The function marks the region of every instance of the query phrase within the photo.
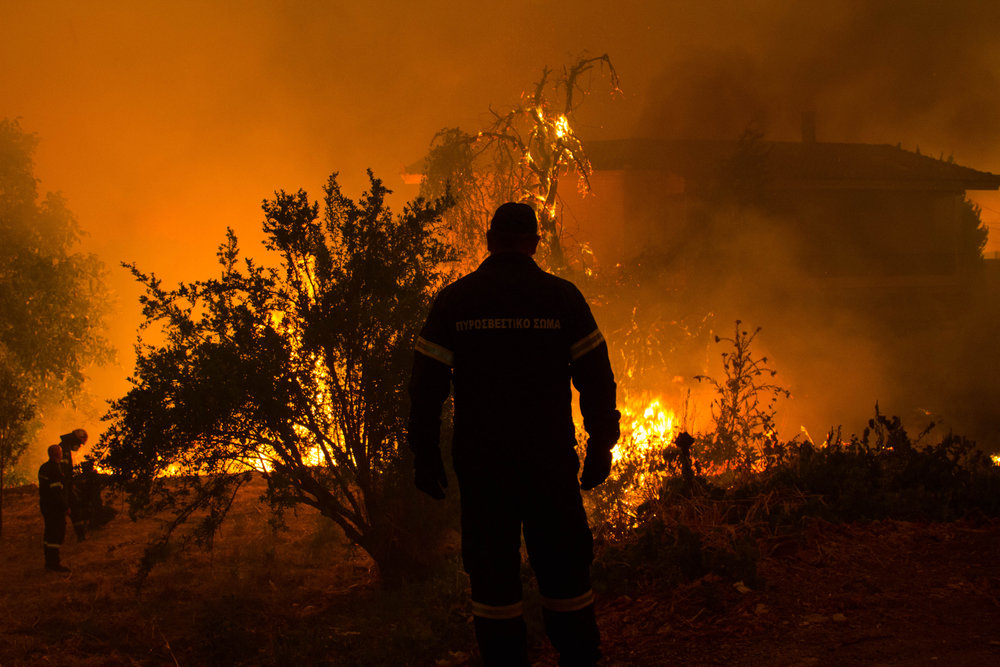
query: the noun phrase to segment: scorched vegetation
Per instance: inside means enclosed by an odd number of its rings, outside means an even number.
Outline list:
[[[142,299],[148,342],[140,343],[132,390],[112,404],[100,460],[126,486],[135,511],[146,512],[172,507],[176,512],[160,541],[147,554],[147,568],[166,551],[167,539],[191,518],[198,527],[184,536],[210,545],[239,488],[256,473],[266,478],[266,495],[276,510],[302,504],[317,509],[371,556],[384,583],[397,583],[419,574],[432,560],[427,529],[432,517],[412,490],[411,465],[405,457],[403,390],[411,366],[413,342],[434,290],[442,283],[449,249],[438,240],[436,226],[449,200],[414,201],[395,217],[385,204],[386,188],[370,173],[370,189],[356,202],[342,194],[334,173],[326,185],[322,209],[303,192],[280,193],[263,205],[269,268],[242,255],[232,231],[219,249],[220,276],[167,288],[154,276],[129,267],[146,292]]]

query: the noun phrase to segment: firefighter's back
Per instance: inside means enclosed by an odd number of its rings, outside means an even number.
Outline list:
[[[532,457],[561,456],[573,449],[575,439],[571,407],[570,372],[570,345],[588,326],[589,311],[578,290],[567,281],[540,270],[530,257],[516,253],[499,253],[488,258],[479,269],[450,286],[441,296],[453,332],[456,456],[492,457],[502,452]]]

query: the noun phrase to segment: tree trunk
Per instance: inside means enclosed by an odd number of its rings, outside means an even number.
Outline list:
[[[408,485],[394,488],[384,496],[381,511],[361,545],[377,564],[380,585],[384,588],[393,589],[403,585],[428,580],[441,570],[448,562],[444,548],[447,532],[457,526],[457,503],[446,501],[438,503],[419,496],[417,491]]]

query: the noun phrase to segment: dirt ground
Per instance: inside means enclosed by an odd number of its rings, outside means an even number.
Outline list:
[[[764,544],[756,588],[711,577],[672,590],[627,597],[602,596],[598,603],[607,665],[732,665],[736,666],[881,665],[1000,665],[1000,520],[935,524],[884,522],[862,525],[815,524],[805,533],[778,543]],[[160,567],[139,597],[130,583],[143,545],[157,523],[134,523],[122,516],[81,544],[68,537],[65,560],[75,569],[69,576],[42,571],[41,524],[33,486],[7,495],[0,549],[0,667],[37,665],[389,664],[382,661],[344,663],[321,652],[301,656],[301,641],[285,655],[272,649],[264,661],[251,654],[217,653],[219,642],[241,631],[243,620],[273,625],[272,634],[302,635],[304,627],[357,635],[366,630],[325,627],[350,620],[324,611],[330,600],[370,594],[371,571],[363,554],[352,549],[309,514],[298,515],[291,530],[277,541],[263,528],[262,508],[249,500],[239,504],[214,554],[179,558]],[[465,644],[443,648],[436,657],[416,659],[410,664],[443,667],[477,664],[469,626]],[[554,652],[543,646],[536,651],[536,666],[555,665]],[[329,567],[330,549],[338,550],[337,567]]]
[[[801,540],[775,545],[772,553],[759,564],[762,585],[752,591],[732,582],[705,579],[663,596],[654,595],[607,600],[601,606],[606,653],[610,665],[623,665],[846,666],[915,665],[983,666],[1000,664],[1000,522],[975,522],[940,524],[886,522],[864,525],[816,524]]]

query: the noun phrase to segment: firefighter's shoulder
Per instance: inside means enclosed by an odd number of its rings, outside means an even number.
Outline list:
[[[563,300],[567,302],[572,307],[589,309],[586,299],[576,284],[571,281],[561,277],[546,273],[550,289],[559,294]]]

